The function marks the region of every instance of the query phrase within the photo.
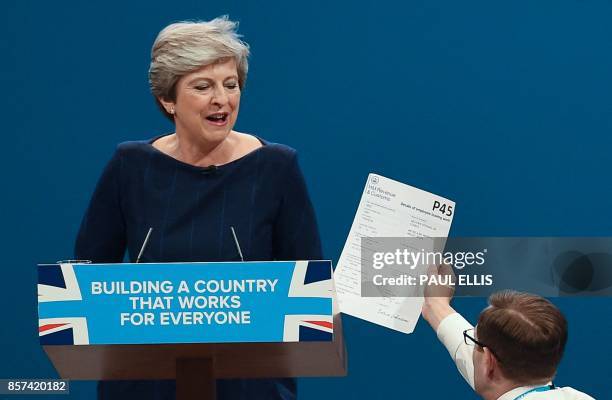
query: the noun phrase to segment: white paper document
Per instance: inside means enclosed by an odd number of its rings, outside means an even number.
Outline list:
[[[362,260],[361,246],[363,237],[387,237],[410,238],[418,237],[447,238],[456,206],[454,202],[433,194],[376,174],[369,174],[355,217],[334,274],[341,312],[405,333],[412,333],[420,315],[424,298],[418,296],[404,297],[361,297],[361,281],[370,278],[362,276],[361,264]]]

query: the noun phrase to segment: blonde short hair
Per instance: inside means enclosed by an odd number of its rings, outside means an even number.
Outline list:
[[[236,62],[240,88],[243,88],[247,78],[249,48],[247,44],[241,40],[236,31],[238,23],[229,20],[227,16],[222,16],[209,21],[199,21],[193,22],[187,21],[170,24],[159,33],[152,47],[149,74],[149,81],[151,90],[156,99],[161,99],[174,101],[176,97],[175,89],[177,81],[184,75],[225,58],[234,58]]]

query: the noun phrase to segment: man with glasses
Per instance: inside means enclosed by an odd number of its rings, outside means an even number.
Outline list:
[[[474,390],[485,400],[592,399],[594,398],[568,387],[556,388],[552,381],[562,357],[567,338],[567,322],[556,306],[539,296],[511,291],[501,291],[490,296],[488,307],[481,312],[476,329],[451,307],[450,303],[454,290],[445,286],[428,286],[425,290],[425,300],[422,311],[423,316],[436,332],[439,339],[446,347],[462,375]],[[433,273],[440,276],[452,274],[452,268],[447,265],[434,268]]]

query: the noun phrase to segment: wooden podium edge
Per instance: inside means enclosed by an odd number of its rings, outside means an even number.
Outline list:
[[[228,378],[268,378],[291,377],[341,377],[347,375],[347,354],[343,336],[341,314],[337,312],[334,316],[334,333],[332,342],[287,342],[265,343],[208,343],[116,345],[46,345],[42,347],[63,379],[80,380],[145,380],[176,379],[177,360],[194,359],[210,359],[214,361],[214,376],[219,379]]]

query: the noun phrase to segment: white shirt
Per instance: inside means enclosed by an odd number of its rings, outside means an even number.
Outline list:
[[[463,332],[474,327],[458,313],[454,313],[443,319],[439,325],[437,331],[437,335],[439,339],[444,345],[453,359],[460,373],[472,388],[474,388],[474,377],[473,352],[474,346],[464,344]],[[528,400],[594,400],[591,396],[575,390],[569,387],[564,387],[541,392],[533,392],[526,395],[523,399]],[[532,389],[542,385],[535,386],[526,386],[513,389],[503,394],[498,400],[513,400]]]

